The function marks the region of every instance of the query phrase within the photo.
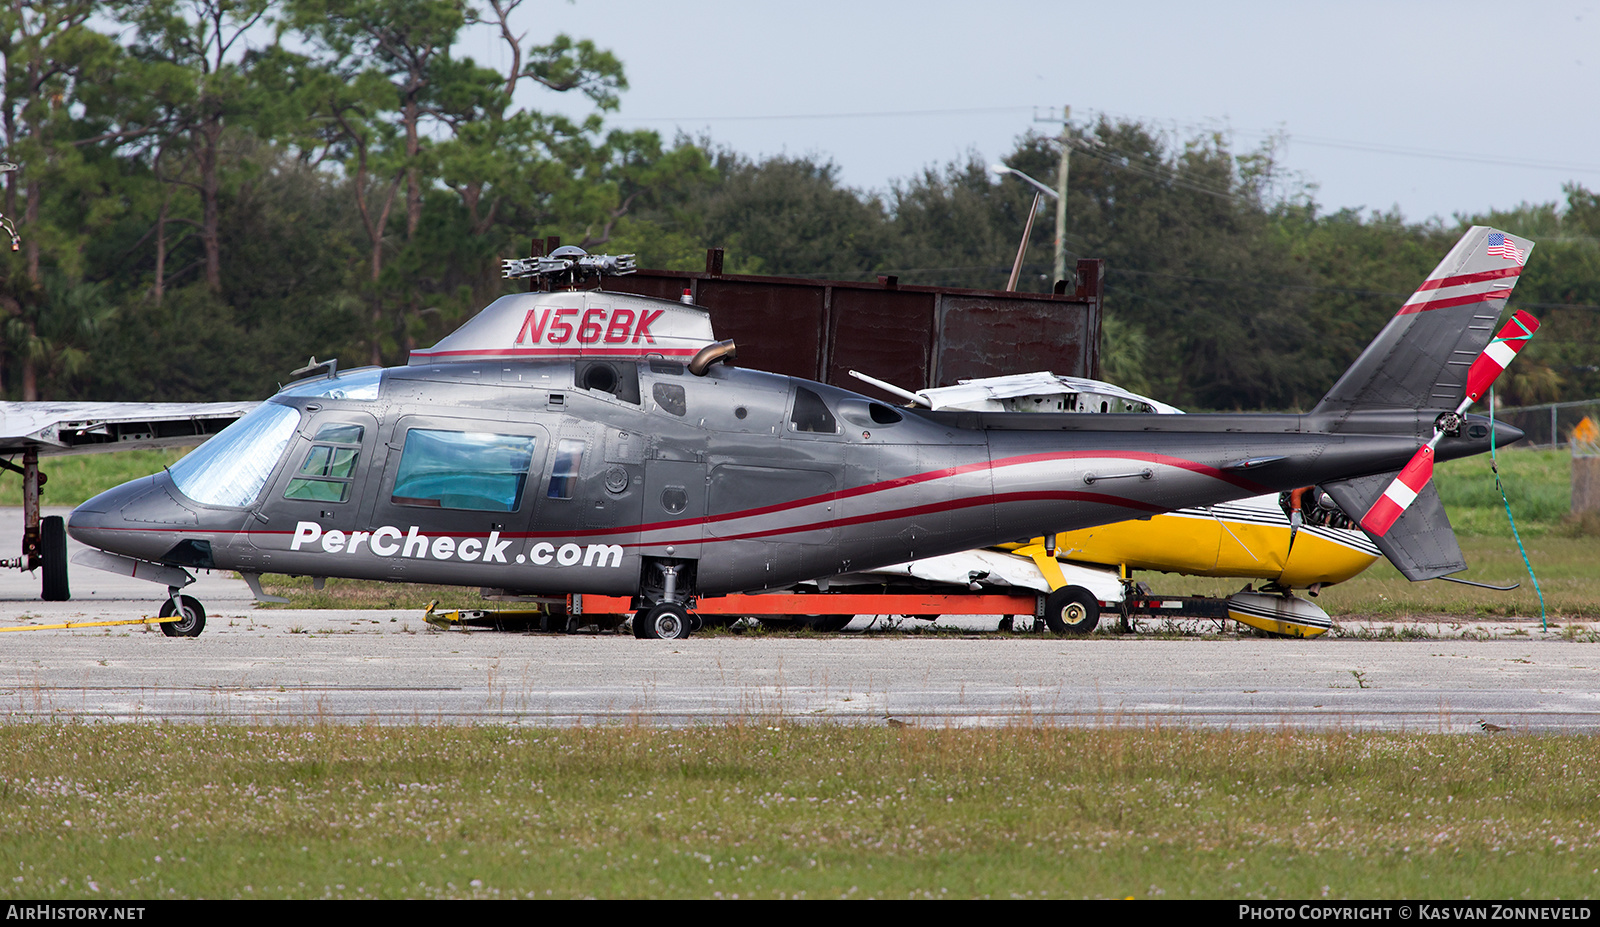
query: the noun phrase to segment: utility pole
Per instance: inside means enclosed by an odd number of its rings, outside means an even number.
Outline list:
[[[1066,279],[1070,290],[1075,282],[1069,275],[1066,264],[1065,232],[1070,148],[1070,105],[1063,105],[1060,118],[1061,132],[1059,139],[1061,150],[1056,189],[1056,226],[1054,246],[1054,257],[1052,282]],[[1040,118],[1035,115],[1034,122],[1055,122],[1051,117]]]
[[[1052,285],[1056,280],[1066,280],[1070,289],[1075,281],[1071,280],[1066,269],[1065,229],[1070,152],[1069,124],[1070,106],[1064,105],[1062,111],[1061,154],[1057,180],[1056,227]]]

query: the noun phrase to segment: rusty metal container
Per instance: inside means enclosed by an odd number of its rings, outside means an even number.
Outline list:
[[[687,290],[695,304],[709,310],[717,337],[736,340],[740,365],[832,383],[856,390],[862,386],[846,374],[851,368],[909,389],[951,385],[962,379],[1044,370],[1063,375],[1098,378],[1104,263],[1096,258],[1077,261],[1077,288],[1070,293],[1043,294],[902,285],[892,276],[870,283],[721,273],[722,249],[710,249],[705,272],[642,270],[630,275],[604,278],[605,289],[676,300]]]

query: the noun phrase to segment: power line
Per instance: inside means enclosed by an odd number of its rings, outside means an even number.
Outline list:
[[[822,113],[802,114],[756,114],[734,115],[722,114],[695,116],[657,117],[616,117],[621,121],[662,123],[677,122],[779,121],[792,120],[851,119],[995,114],[1032,111],[1033,107],[1021,106],[954,109]]]
[[[1285,133],[1273,133],[1227,128],[1222,131],[1258,138],[1282,138],[1289,143],[1371,153],[1436,160],[1587,174],[1600,173],[1600,165],[1487,156],[1479,154],[1383,144],[1374,142]],[[1001,107],[780,114],[715,114],[662,117],[617,117],[619,121],[641,123],[789,121],[937,117],[1036,112],[1039,106],[1005,106]],[[1214,124],[1197,123],[1099,110],[1088,110],[1092,113],[1110,118],[1158,124],[1163,123],[1192,130],[1219,131]]]
[[[1178,187],[1231,201],[1237,199],[1237,195],[1199,184],[1181,178],[1176,170],[1164,165],[1162,170],[1154,170],[1140,166],[1131,156],[1108,149],[1113,154],[1106,154],[1083,145],[1073,145],[1074,149],[1079,153],[1106,163],[1113,167],[1169,183]]]
[[[1288,143],[1428,159],[1579,173],[1600,173],[1600,165],[1568,163],[1544,160],[1491,157],[1479,154],[1412,147],[1289,133],[1272,133],[1228,128],[1220,129],[1214,124],[1187,122],[1099,110],[1090,110],[1100,116],[1129,121],[1171,125],[1197,131],[1218,131],[1266,139],[1280,138]]]
[[[1552,170],[1567,173],[1600,173],[1600,166],[1521,159],[1508,159],[1422,149],[1323,139],[1310,136],[1286,136],[1288,142],[1314,146],[1457,162],[1516,167],[1539,170]]]

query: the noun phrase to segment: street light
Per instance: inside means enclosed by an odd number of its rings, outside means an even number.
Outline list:
[[[1017,169],[996,162],[990,166],[991,171],[1002,176],[1010,174],[1024,181],[1035,188],[1036,192],[1030,209],[1022,238],[1007,285],[1007,291],[1015,291],[1033,224],[1042,197],[1047,195],[1053,199],[1059,199],[1057,192]]]

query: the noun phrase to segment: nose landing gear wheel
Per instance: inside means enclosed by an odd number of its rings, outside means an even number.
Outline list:
[[[639,611],[635,616],[635,636],[644,639],[678,640],[688,637],[693,627],[691,616],[683,606],[671,603],[663,603]]]
[[[165,601],[158,612],[159,617],[165,618],[177,615],[182,617],[176,622],[164,622],[159,625],[163,634],[170,637],[197,637],[205,628],[205,612],[199,601],[189,595],[181,595]]]

